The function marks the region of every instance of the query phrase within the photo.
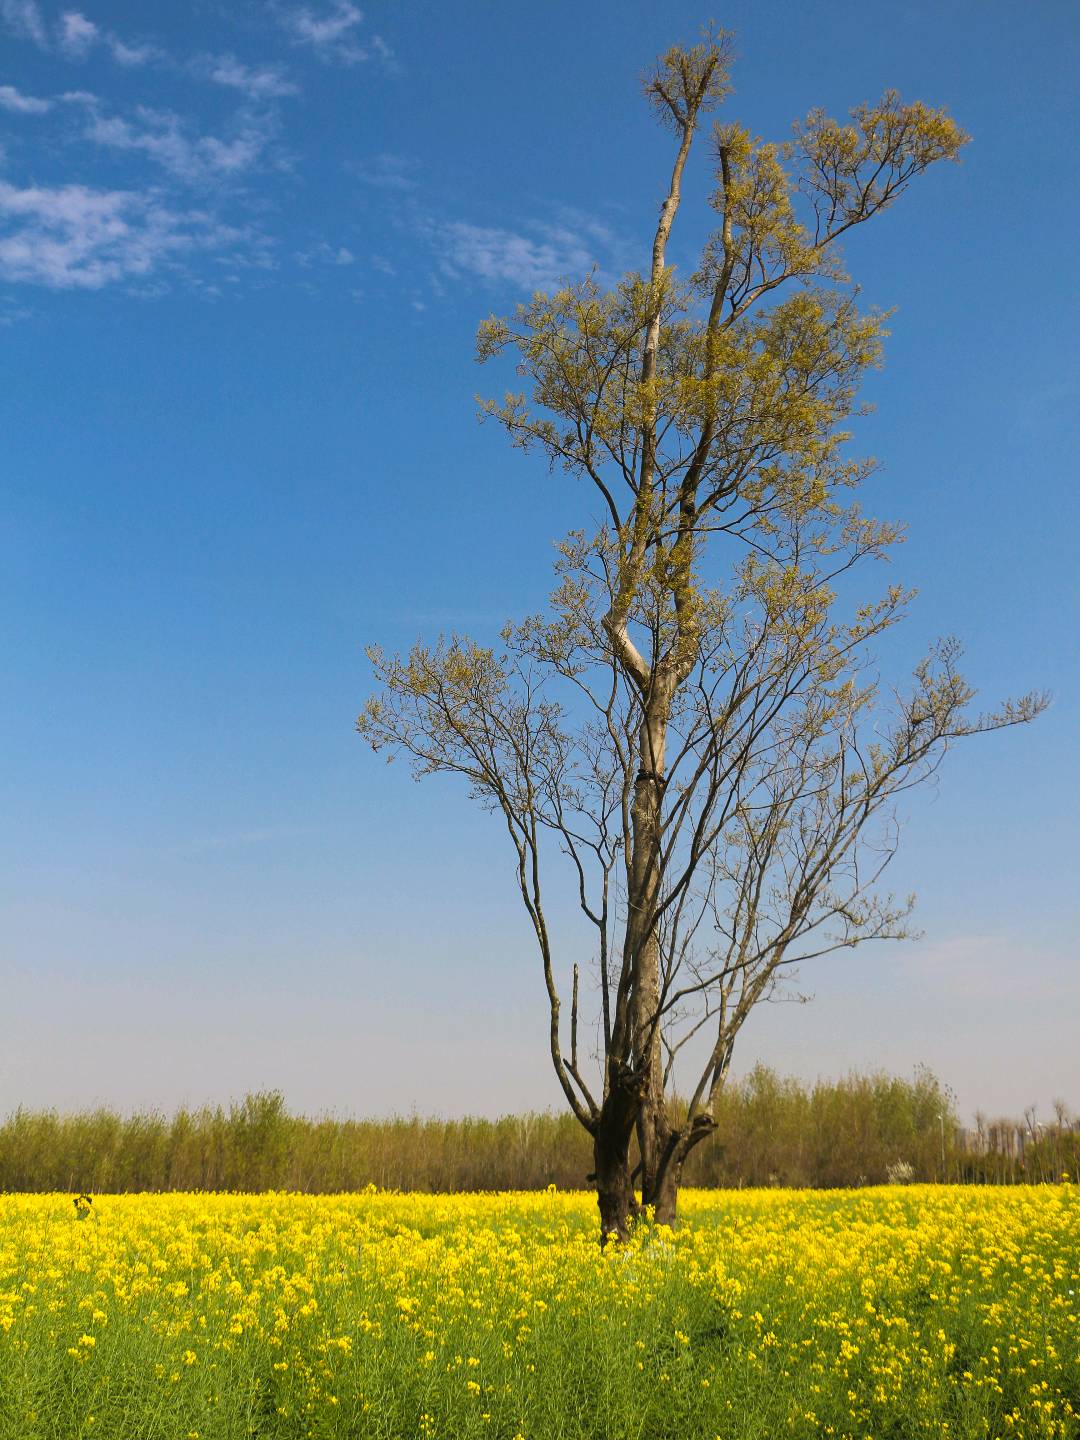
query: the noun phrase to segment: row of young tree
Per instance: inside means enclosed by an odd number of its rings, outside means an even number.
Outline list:
[[[593,1159],[588,1137],[572,1115],[547,1112],[485,1120],[307,1118],[290,1114],[280,1093],[250,1095],[240,1104],[179,1111],[172,1117],[153,1112],[125,1116],[103,1109],[73,1115],[19,1110],[0,1125],[0,1191],[123,1193],[167,1190],[349,1192],[373,1184],[386,1189],[440,1192],[584,1187]],[[908,1080],[875,1073],[808,1085],[761,1067],[725,1089],[716,1110],[716,1129],[694,1153],[684,1176],[689,1184],[722,1187],[760,1186],[845,1187],[894,1181],[1045,1182],[1080,1173],[1080,1127],[1061,1106],[1051,1123],[979,1120],[973,1130],[959,1128],[950,1094],[927,1070]],[[669,1122],[676,1128],[686,1116],[678,1101]]]

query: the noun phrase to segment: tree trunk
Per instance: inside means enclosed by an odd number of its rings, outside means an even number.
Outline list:
[[[631,1225],[639,1211],[632,1183],[627,1144],[623,1147],[607,1145],[598,1134],[594,1142],[595,1178],[601,1229],[601,1245],[611,1240],[624,1241],[628,1239]]]
[[[662,1165],[654,1183],[653,1194],[650,1203],[654,1206],[655,1220],[659,1223],[674,1226],[676,1219],[678,1192],[681,1181],[683,1164],[681,1160],[672,1159],[669,1163]]]
[[[664,1092],[663,1060],[658,1012],[661,1001],[660,953],[655,923],[655,910],[661,882],[661,830],[663,781],[673,685],[669,675],[657,675],[638,737],[638,769],[632,806],[632,849],[627,868],[629,915],[626,939],[632,950],[635,1069],[642,1087],[637,1127],[642,1172],[641,1185],[644,1203],[652,1203],[650,1198],[670,1136]]]
[[[669,1132],[669,1138],[659,1161],[650,1192],[647,1197],[643,1191],[643,1204],[652,1205],[657,1222],[673,1226],[677,1216],[677,1202],[684,1166],[691,1151],[715,1130],[714,1122],[707,1116],[699,1115],[691,1126],[676,1132]]]
[[[636,1078],[631,1073],[624,1071],[609,1079],[608,1089],[594,1133],[594,1175],[601,1226],[601,1245],[612,1239],[622,1241],[628,1238],[631,1225],[639,1210],[633,1186],[629,1156],[631,1139],[640,1105],[640,1096]]]
[[[670,1127],[665,1098],[660,1027],[655,1018],[660,1002],[660,957],[658,941],[654,929],[646,936],[637,956],[637,979],[634,996],[636,1051],[635,1065],[642,1084],[641,1100],[636,1123],[641,1165],[641,1186],[643,1203],[650,1204],[664,1153],[670,1137]],[[642,897],[641,904],[651,906],[656,902],[654,893]],[[639,843],[653,842],[657,837],[647,832],[639,837]]]

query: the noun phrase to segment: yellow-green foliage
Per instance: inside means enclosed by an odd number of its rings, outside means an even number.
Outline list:
[[[1080,1196],[1068,1184],[1034,1189],[893,1188],[797,1194],[773,1191],[685,1192],[679,1229],[639,1225],[630,1245],[599,1251],[593,1197],[555,1192],[437,1197],[369,1193],[339,1197],[195,1195],[96,1197],[84,1218],[70,1196],[0,1197],[0,1436],[23,1440],[103,1436],[118,1440],[233,1440],[252,1436],[511,1437],[659,1437],[1074,1436],[1080,1369]]]

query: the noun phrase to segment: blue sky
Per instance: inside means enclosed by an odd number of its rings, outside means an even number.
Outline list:
[[[660,49],[695,37],[706,14],[688,3],[516,6],[325,3],[55,6],[43,0],[0,0],[0,417],[4,438],[0,546],[4,703],[0,712],[0,1112],[18,1104],[172,1106],[277,1085],[304,1110],[494,1112],[559,1102],[547,1065],[541,980],[497,828],[446,781],[417,786],[367,753],[351,727],[370,683],[362,646],[463,629],[484,638],[546,595],[553,539],[593,515],[590,496],[476,424],[474,394],[502,387],[471,361],[476,323],[564,276],[642,266],[671,146],[641,102],[636,76]],[[900,677],[938,634],[963,638],[969,675],[987,701],[1038,686],[1056,698],[1036,727],[974,741],[952,755],[934,792],[911,798],[895,888],[920,892],[921,942],[834,959],[803,975],[814,1005],[766,1007],[745,1032],[738,1059],[808,1076],[929,1062],[970,1110],[1013,1111],[1060,1096],[1080,1108],[1078,913],[1077,417],[1080,411],[1075,268],[1078,11],[1072,3],[740,4],[718,17],[739,36],[730,116],[775,139],[815,104],[840,112],[888,87],[949,108],[974,137],[961,166],[939,167],[847,248],[866,303],[897,307],[884,371],[872,377],[859,441],[883,462],[865,501],[910,525],[894,574],[920,589],[910,622],[881,658]],[[692,168],[669,258],[687,268],[706,226],[704,154]]]

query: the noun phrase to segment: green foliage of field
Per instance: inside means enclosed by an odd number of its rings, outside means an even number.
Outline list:
[[[99,1196],[79,1216],[69,1196],[0,1196],[0,1440],[290,1440],[294,1437],[477,1440],[771,1440],[775,1437],[1073,1437],[1080,1433],[1080,1193],[1067,1185],[1011,1188],[901,1187],[841,1192],[687,1192],[677,1229],[640,1225],[630,1245],[599,1250],[595,1202],[586,1195],[403,1196],[373,1192],[352,1196]]]
[[[541,1114],[447,1121],[414,1117],[385,1120],[310,1119],[288,1114],[281,1096],[270,1092],[229,1107],[122,1116],[103,1109],[69,1116],[21,1109],[0,1125],[0,1191],[290,1190],[321,1194],[378,1187],[438,1192],[580,1187],[593,1165],[589,1138],[570,1114]],[[728,1088],[718,1103],[718,1134],[691,1156],[687,1182],[702,1186],[849,1186],[884,1182],[898,1160],[910,1165],[916,1181],[1053,1179],[1080,1160],[1080,1136],[1058,1126],[1035,1132],[1025,1154],[1019,1151],[1011,1126],[989,1136],[989,1148],[959,1130],[949,1094],[932,1074],[921,1070],[911,1080],[872,1073],[807,1086],[761,1067]]]

